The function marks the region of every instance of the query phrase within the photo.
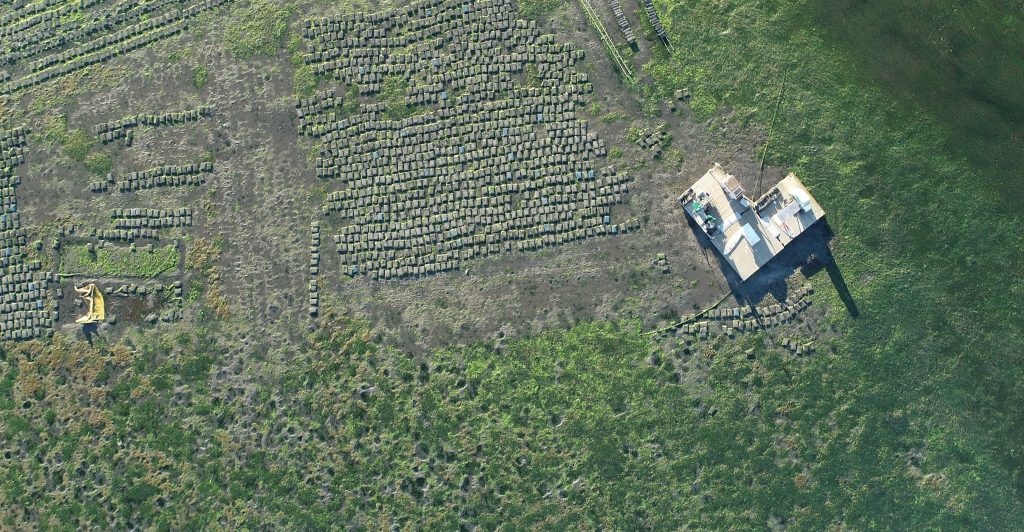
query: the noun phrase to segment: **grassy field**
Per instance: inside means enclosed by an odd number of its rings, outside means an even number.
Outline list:
[[[360,324],[333,319],[289,356],[248,354],[229,379],[209,379],[211,368],[232,366],[230,352],[215,341],[217,323],[182,334],[145,338],[131,349],[60,342],[18,346],[0,366],[0,418],[5,424],[0,447],[21,457],[20,445],[35,459],[9,462],[0,471],[0,493],[7,505],[5,526],[19,527],[19,508],[33,508],[45,524],[89,523],[120,529],[130,519],[170,528],[248,528],[327,529],[342,523],[368,529],[419,527],[450,530],[459,526],[638,529],[747,527],[796,518],[811,529],[834,523],[834,513],[817,510],[828,503],[845,512],[857,506],[839,498],[818,463],[820,452],[843,454],[848,445],[831,437],[837,429],[802,416],[791,395],[830,392],[818,377],[818,363],[767,349],[758,336],[744,339],[745,356],[730,356],[711,344],[692,354],[679,349],[653,357],[650,341],[633,325],[590,324],[510,343],[502,353],[481,345],[439,352],[428,363],[374,346]],[[700,367],[710,380],[696,389],[678,384],[677,374]],[[83,505],[71,495],[80,487],[89,489]],[[28,494],[39,488],[47,495],[30,502]],[[843,469],[843,464],[828,464],[828,471]]]
[[[377,347],[365,324],[328,315],[321,329],[284,346],[225,344],[238,327],[261,327],[214,319],[128,334],[125,345],[75,343],[60,334],[50,343],[23,343],[0,355],[0,528],[129,528],[129,523],[173,529],[469,528],[625,529],[1017,529],[1024,520],[1024,346],[1022,313],[1024,241],[1015,227],[1023,220],[1012,187],[1023,180],[1020,159],[1021,12],[995,0],[963,6],[950,0],[833,2],[823,0],[684,2],[659,0],[673,50],[658,46],[645,72],[656,83],[641,92],[668,99],[675,88],[690,87],[698,119],[733,108],[736,122],[768,129],[780,90],[785,86],[767,160],[796,170],[828,212],[837,264],[859,312],[853,319],[823,272],[814,277],[816,305],[829,303],[838,338],[820,343],[814,356],[800,357],[772,348],[757,334],[703,344],[658,346],[633,323],[589,323],[528,338],[451,348],[420,358]],[[99,275],[162,271],[179,263],[170,246],[154,253],[99,251],[96,258],[72,245],[60,270]],[[240,58],[275,53],[285,36],[266,2],[254,2],[231,35]],[[215,282],[219,244],[195,242],[185,269]],[[527,2],[534,14],[547,13],[557,2]]]
[[[832,394],[792,397],[811,418],[843,427],[845,449],[829,458],[831,473],[818,476],[842,496],[834,504],[862,510],[835,512],[846,521],[900,528],[943,523],[989,528],[1020,522],[1024,489],[1024,406],[1012,399],[1024,393],[1022,314],[1024,240],[1018,229],[1023,217],[1015,198],[1022,178],[1020,120],[1024,107],[1018,88],[1023,78],[1019,56],[1024,25],[1020,10],[1001,9],[1003,2],[980,2],[962,10],[957,2],[748,2],[728,1],[711,4],[659,2],[673,40],[673,52],[659,50],[649,70],[662,94],[684,84],[695,89],[698,109],[709,111],[728,106],[756,123],[768,124],[779,88],[786,85],[768,161],[789,166],[800,174],[829,213],[838,264],[861,314],[856,320],[844,315],[836,297],[835,322],[844,331],[839,358],[821,369],[820,379],[835,386]],[[944,478],[930,505],[924,505],[906,457],[923,450],[923,468]]]
[[[61,272],[89,276],[112,277],[142,277],[149,278],[176,272],[180,258],[180,253],[174,244],[155,248],[151,251],[139,250],[131,250],[126,247],[109,246],[89,251],[85,244],[66,246],[61,255]]]

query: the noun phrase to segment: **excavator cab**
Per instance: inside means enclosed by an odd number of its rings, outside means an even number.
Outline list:
[[[103,321],[105,320],[105,305],[103,296],[99,289],[93,283],[80,288],[75,286],[76,293],[84,301],[87,307],[87,313],[75,321],[79,324],[91,324]]]

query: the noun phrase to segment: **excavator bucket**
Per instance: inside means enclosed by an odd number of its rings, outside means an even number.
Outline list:
[[[103,296],[99,289],[94,284],[90,284],[84,287],[75,287],[77,295],[87,304],[87,313],[75,321],[79,324],[87,324],[96,323],[105,320],[105,305]]]

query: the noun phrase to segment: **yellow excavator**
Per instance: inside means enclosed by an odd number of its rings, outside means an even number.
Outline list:
[[[76,292],[80,298],[84,300],[88,309],[86,314],[75,321],[79,324],[90,324],[100,322],[105,320],[105,305],[103,296],[100,290],[94,284],[90,284],[81,288],[75,287]]]

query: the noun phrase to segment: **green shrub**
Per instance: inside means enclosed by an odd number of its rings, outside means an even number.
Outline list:
[[[47,115],[43,117],[43,137],[51,146],[55,143],[59,143],[63,144],[67,139],[68,135],[67,122],[66,116],[62,115]]]

